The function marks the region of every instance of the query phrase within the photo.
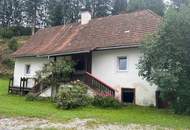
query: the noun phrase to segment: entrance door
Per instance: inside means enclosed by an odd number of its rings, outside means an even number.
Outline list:
[[[76,72],[87,72],[91,73],[91,53],[86,53],[82,54],[78,54],[72,55],[72,60],[76,63],[75,68]]]
[[[121,94],[122,98],[122,102],[127,103],[134,103],[135,105],[135,89],[123,88],[122,89],[121,93],[122,91],[122,96]]]

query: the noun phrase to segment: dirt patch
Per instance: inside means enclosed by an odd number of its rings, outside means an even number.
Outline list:
[[[144,126],[136,124],[121,125],[117,124],[100,124],[94,123],[97,121],[93,119],[79,119],[77,118],[70,121],[66,123],[54,123],[44,119],[32,118],[20,117],[16,117],[18,118],[0,118],[0,130],[173,130],[173,129],[156,126],[146,125]]]

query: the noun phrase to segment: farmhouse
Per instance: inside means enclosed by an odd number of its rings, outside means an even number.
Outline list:
[[[139,59],[142,54],[139,48],[144,37],[155,32],[161,22],[161,17],[149,10],[140,11],[101,18],[93,19],[91,21],[91,14],[87,11],[83,11],[81,14],[81,21],[77,23],[47,28],[39,30],[36,34],[32,36],[30,40],[14,53],[13,56],[15,58],[14,79],[9,91],[16,89],[28,91],[31,91],[38,88],[35,81],[29,80],[35,78],[36,72],[42,69],[43,65],[53,60],[54,61],[66,59],[74,60],[77,64],[75,67],[78,78],[85,77],[84,82],[91,87],[95,87],[101,92],[106,92],[124,102],[134,103],[138,105],[156,105],[156,93],[157,87],[149,83],[138,76],[137,64]]]

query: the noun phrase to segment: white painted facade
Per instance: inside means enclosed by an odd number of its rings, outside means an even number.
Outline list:
[[[137,48],[130,48],[128,49],[123,49],[100,51],[96,51],[92,53],[92,74],[111,86],[116,89],[116,96],[120,101],[121,99],[121,88],[135,88],[135,103],[138,105],[146,105],[144,106],[152,105],[156,105],[155,92],[158,88],[155,86],[151,86],[149,83],[138,76],[138,71],[137,67],[138,61],[141,55],[140,50]],[[124,56],[128,57],[127,58],[127,70],[125,71],[119,71],[118,68],[118,57],[122,57]]]
[[[142,105],[147,106],[152,105],[156,105],[155,92],[157,90],[157,86],[151,85],[140,77],[138,75],[138,71],[137,66],[139,58],[141,55],[140,50],[137,48],[129,48],[127,49],[118,49],[112,50],[96,51],[92,52],[92,75],[100,79],[111,86],[115,89],[116,89],[116,96],[120,101],[121,99],[121,89],[124,88],[135,88],[135,103],[138,105]],[[35,77],[36,73],[36,71],[38,71],[42,69],[43,65],[49,62],[48,58],[44,58],[31,57],[27,58],[17,58],[15,63],[14,78],[14,86],[19,86],[20,84],[20,78],[23,77]],[[127,70],[125,71],[119,71],[118,68],[118,57],[122,57],[124,56],[128,57],[127,58]],[[30,64],[31,66],[31,70],[30,74],[26,74],[25,71],[25,65],[27,65]],[[46,95],[41,95],[43,96],[50,95],[50,90],[47,90],[45,94]],[[34,83],[30,83],[29,86],[32,87]],[[61,57],[57,59],[60,60],[65,59]],[[66,59],[70,59],[69,57]]]
[[[20,86],[20,78],[23,77],[32,78],[36,76],[36,72],[42,69],[43,65],[49,62],[48,58],[44,58],[30,57],[26,57],[24,58],[16,58],[15,62],[14,75],[14,81],[13,86]],[[26,67],[24,66],[29,65],[30,65],[30,74],[26,74]],[[33,87],[34,83],[33,79],[32,81],[31,79],[28,84],[28,87]]]

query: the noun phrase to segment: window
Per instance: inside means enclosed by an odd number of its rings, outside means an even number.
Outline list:
[[[118,57],[118,70],[121,71],[126,71],[127,69],[127,57]]]
[[[28,65],[25,65],[25,72],[26,74],[30,74],[30,67],[32,66]]]

